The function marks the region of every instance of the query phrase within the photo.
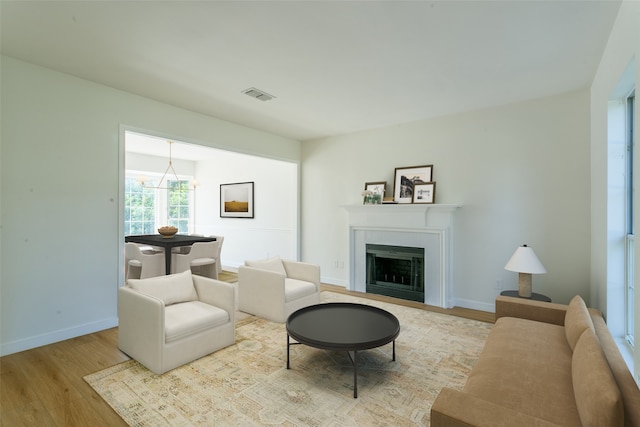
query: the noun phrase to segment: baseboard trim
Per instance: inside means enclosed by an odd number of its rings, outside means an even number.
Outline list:
[[[44,334],[5,343],[0,343],[0,356],[4,356],[58,342],[107,329],[118,326],[118,319],[116,317],[59,330]]]
[[[348,280],[330,277],[321,276],[321,283],[339,286],[346,287],[344,288],[349,289],[349,282]]]
[[[485,303],[472,300],[456,298],[453,304],[458,307],[488,312],[495,313],[495,303]]]

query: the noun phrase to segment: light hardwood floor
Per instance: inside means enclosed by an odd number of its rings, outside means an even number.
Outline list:
[[[127,426],[122,420],[82,378],[87,375],[128,360],[128,356],[118,350],[117,343],[117,327],[0,358],[0,426],[5,427],[35,426],[43,427]],[[324,290],[354,295],[487,322],[494,322],[494,314],[473,310],[458,308],[446,310],[418,303],[374,295],[350,292],[339,286],[322,285]]]

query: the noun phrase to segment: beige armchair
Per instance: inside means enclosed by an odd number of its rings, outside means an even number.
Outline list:
[[[227,283],[201,276],[194,275],[188,270],[182,273],[145,279],[130,279],[118,292],[119,338],[119,349],[158,375],[182,365],[235,343],[235,298],[233,286]]]
[[[320,303],[320,269],[317,265],[293,261],[282,260],[278,257],[259,261],[245,261],[245,265],[238,267],[238,307],[240,311],[256,315],[266,319],[281,323],[285,322],[289,315],[298,309]]]

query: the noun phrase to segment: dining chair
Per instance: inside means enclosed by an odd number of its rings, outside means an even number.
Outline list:
[[[172,253],[188,254],[191,249],[191,245],[187,246],[180,246],[174,247],[171,249]],[[202,234],[192,233],[188,236],[203,237],[205,236]]]
[[[172,253],[171,270],[171,274],[180,273],[189,270],[194,274],[216,279],[218,278],[218,272],[216,267],[217,261],[219,244],[216,240],[212,242],[197,242],[192,245],[190,250],[187,254],[177,253]]]
[[[216,267],[218,274],[220,274],[222,270],[221,253],[222,247],[224,240],[224,236],[219,236],[211,235],[208,237],[212,237],[217,239],[215,240],[219,243],[216,260]]]
[[[135,243],[129,242],[125,244],[125,280],[132,279],[142,279],[165,275],[165,257],[164,253],[160,252],[149,253],[143,250]]]

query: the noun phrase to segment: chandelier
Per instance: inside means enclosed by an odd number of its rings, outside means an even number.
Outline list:
[[[180,180],[173,166],[172,157],[172,147],[173,141],[167,141],[169,145],[169,160],[168,165],[164,172],[161,178],[156,185],[146,185],[145,183],[149,178],[145,176],[140,176],[138,179],[141,183],[144,188],[159,190],[188,191],[192,191],[196,189],[197,184],[196,180],[191,181],[190,186],[185,187],[180,183],[185,180]],[[181,184],[176,187],[169,187],[167,184],[170,177],[173,176],[174,180]],[[164,187],[162,186],[163,182],[166,183]]]

